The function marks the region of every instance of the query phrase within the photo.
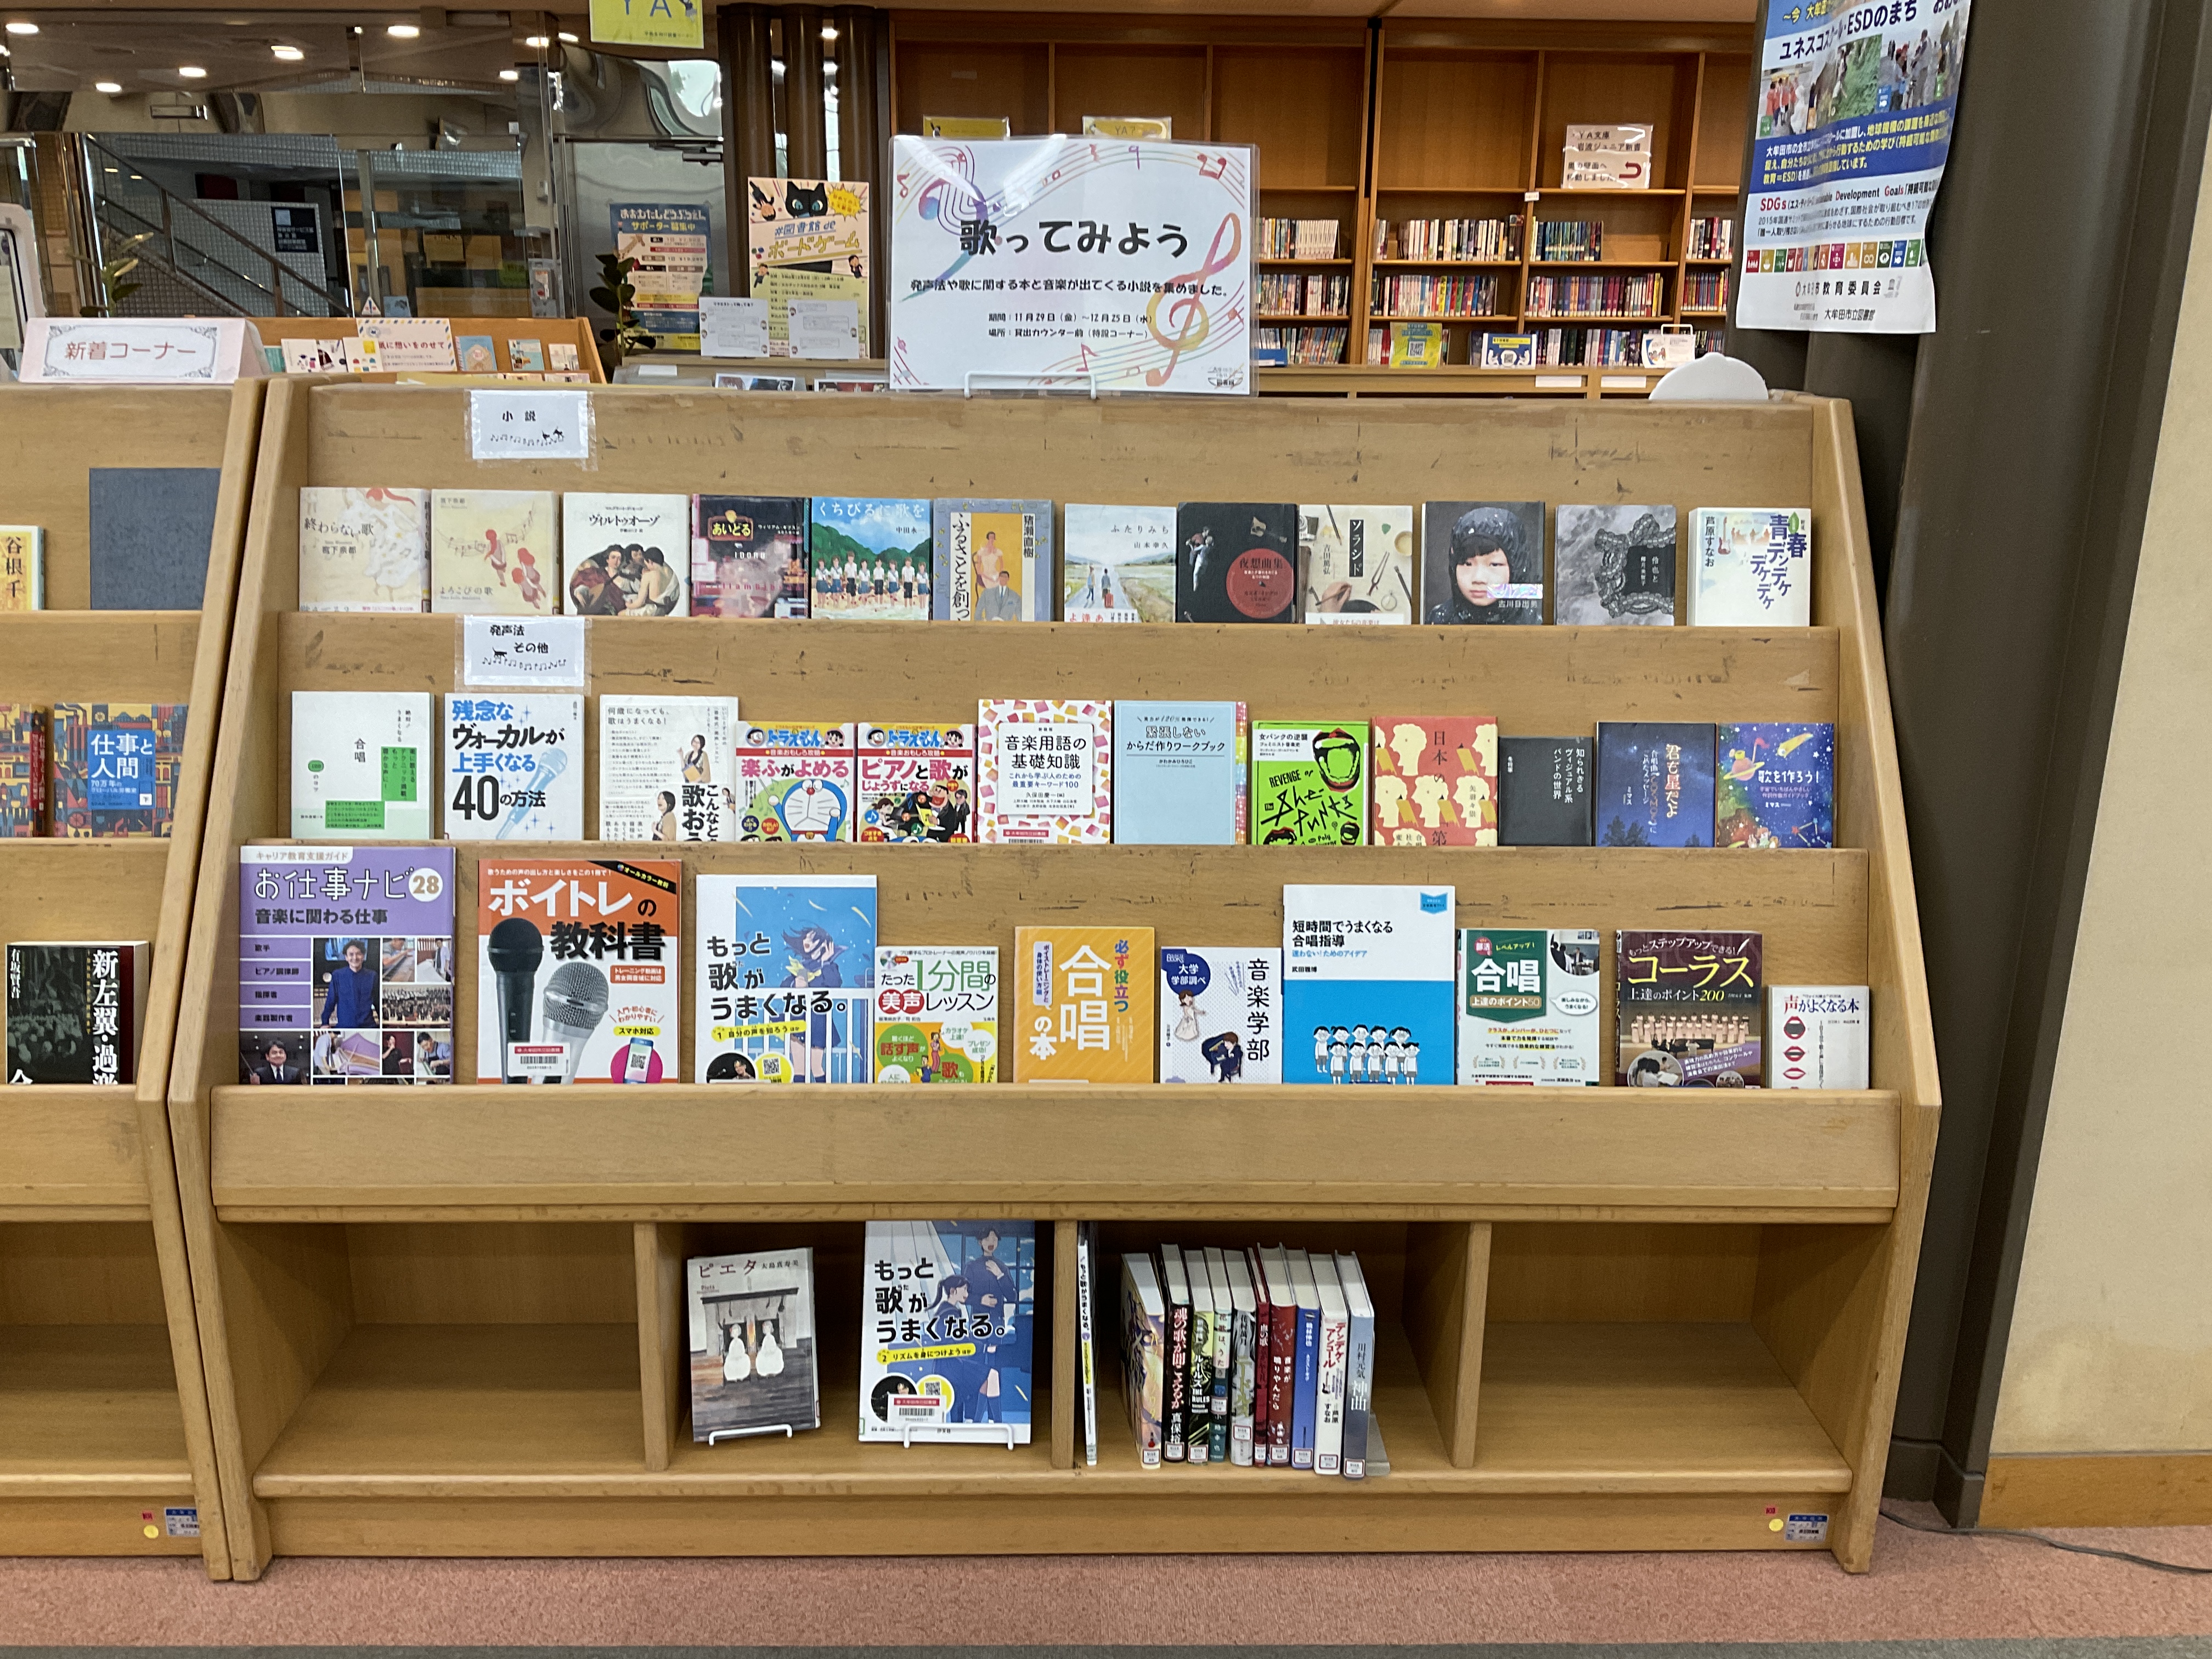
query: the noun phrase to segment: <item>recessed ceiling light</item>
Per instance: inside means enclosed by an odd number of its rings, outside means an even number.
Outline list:
[[[823,69],[824,75],[834,75],[837,72],[838,65],[835,60],[824,61]]]
[[[838,39],[838,31],[834,25],[824,24],[821,29],[821,39],[825,41],[834,41]]]
[[[118,168],[112,167],[107,167],[103,169],[106,173],[110,174],[115,174],[120,172]]]
[[[558,38],[562,42],[568,44],[580,44],[580,38],[574,33],[564,31],[558,33]]]
[[[534,49],[543,49],[550,44],[549,38],[544,35],[532,35],[525,39],[524,45]]]
[[[178,72],[182,78],[195,80],[205,78],[209,72],[204,67],[187,65],[179,67]]]
[[[418,38],[421,33],[420,27],[415,24],[397,23],[387,26],[386,34],[393,39],[411,40]]]
[[[519,81],[520,72],[513,69],[499,70],[499,77],[502,82],[514,82]]]
[[[277,45],[271,47],[272,54],[278,60],[288,62],[295,62],[303,60],[304,53],[301,48],[287,45]]]
[[[102,81],[95,83],[95,91],[112,95],[120,94],[123,88],[120,83],[110,81]]]
[[[35,22],[12,21],[5,23],[5,32],[9,34],[22,36],[33,36],[40,33],[40,27]]]

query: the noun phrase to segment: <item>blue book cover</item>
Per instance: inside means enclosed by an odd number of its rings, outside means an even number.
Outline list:
[[[1114,841],[1118,844],[1234,845],[1245,838],[1248,730],[1244,703],[1116,701],[1114,735]]]
[[[862,1304],[859,1437],[864,1442],[964,1441],[1027,1445],[1032,1438],[1037,1224],[1030,1220],[943,1220],[866,1222]]]
[[[1455,1074],[1456,896],[1453,886],[1291,885],[1284,888],[1285,940],[1282,1079],[1285,1084],[1450,1084]]]
[[[698,945],[695,1008],[695,1080],[701,1082],[861,1083],[871,1081],[877,894],[875,876],[785,876],[775,878],[708,874],[696,879]]]
[[[1597,775],[1595,815],[1598,846],[1699,848],[1711,845],[1715,819],[1714,726],[1686,723],[1600,722],[1597,727]]]
[[[1321,1310],[1308,1253],[1294,1249],[1289,1253],[1291,1275],[1297,1298],[1297,1312],[1291,1448],[1291,1468],[1310,1471],[1314,1465],[1318,1392]]]
[[[1717,780],[1716,847],[1825,848],[1833,846],[1834,727],[1826,723],[1723,724],[1716,728]]]

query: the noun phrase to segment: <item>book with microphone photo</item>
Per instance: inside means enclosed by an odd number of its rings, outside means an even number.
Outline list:
[[[524,1085],[677,1082],[682,866],[678,860],[485,860],[477,869],[477,1081]]]
[[[578,694],[476,691],[447,694],[445,698],[445,832],[447,840],[583,841],[584,837],[584,698]]]

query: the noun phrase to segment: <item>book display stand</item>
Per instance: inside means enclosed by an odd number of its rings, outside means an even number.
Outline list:
[[[447,319],[457,340],[465,336],[483,336],[491,340],[497,364],[486,373],[503,373],[510,370],[509,342],[514,340],[537,343],[541,349],[551,342],[575,345],[578,352],[577,369],[596,384],[605,380],[592,321],[580,318],[456,317]],[[356,337],[364,319],[288,316],[253,319],[264,348],[277,348],[284,338],[332,340]],[[382,383],[434,376],[438,371],[409,368],[380,370],[352,378]]]
[[[594,464],[471,461],[463,390],[280,380],[268,392],[169,1103],[234,1571],[252,1577],[274,1553],[528,1554],[1364,1549],[1828,1548],[1850,1570],[1868,1565],[1936,1134],[1937,1084],[1852,428],[1846,404],[1799,397],[1759,404],[1019,400],[599,390]],[[1455,883],[1461,923],[1592,927],[1613,928],[1737,925],[1764,933],[1768,981],[1873,987],[1872,1090],[1856,1093],[1401,1087],[1378,1103],[1322,1087],[702,1085],[657,1086],[249,1088],[236,1080],[238,850],[287,834],[290,692],[453,689],[453,617],[295,611],[300,487],[398,483],[430,488],[1048,495],[1057,501],[1474,497],[1812,505],[1816,625],[1797,629],[1006,625],[978,640],[953,623],[611,619],[592,628],[592,693],[735,693],[751,718],[965,720],[981,696],[1239,698],[1256,719],[1360,718],[1379,708],[1484,712],[1509,733],[1587,732],[1598,720],[1833,721],[1838,845],[1832,850],[655,845],[704,872],[872,873],[887,943],[1011,945],[1019,923],[1119,921],[1214,945],[1278,944],[1284,883]],[[1108,1334],[1098,1352],[1100,1463],[1079,1455],[1075,1229],[1098,1221],[1101,1262],[1162,1240],[1357,1251],[1377,1304],[1376,1415],[1391,1473],[1359,1483],[1278,1470],[1139,1468]],[[1034,1443],[1012,1449],[856,1443],[863,1221],[951,1215],[1039,1218]],[[714,1447],[690,1440],[684,1263],[693,1255],[805,1246],[816,1251],[822,1430]],[[454,1051],[475,1054],[475,952],[460,953]],[[458,843],[458,911],[472,914],[481,842]],[[532,856],[608,856],[611,845],[531,846]]]
[[[0,519],[45,527],[46,610],[0,615],[0,702],[175,701],[190,704],[167,839],[0,839],[0,940],[152,940],[137,1086],[0,1085],[0,1554],[203,1554],[211,1577],[229,1571],[165,1103],[246,509],[265,381],[222,388],[8,387],[0,391]],[[201,611],[93,611],[89,470],[96,466],[222,469]]]

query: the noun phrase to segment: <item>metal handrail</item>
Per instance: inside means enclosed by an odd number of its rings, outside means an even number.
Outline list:
[[[141,247],[137,257],[144,264],[158,270],[202,297],[206,303],[230,314],[247,316],[264,314],[260,309],[248,307],[185,269],[173,258],[155,252],[149,247]],[[108,198],[98,204],[97,212],[113,215],[124,222],[118,228],[130,230],[133,223],[148,227],[146,234],[157,234],[160,228],[143,216]],[[199,257],[260,294],[268,293],[257,280],[222,264],[204,252]],[[172,240],[171,253],[174,254],[177,246]]]

